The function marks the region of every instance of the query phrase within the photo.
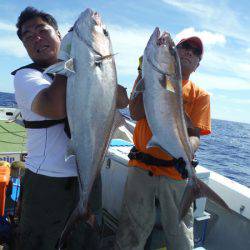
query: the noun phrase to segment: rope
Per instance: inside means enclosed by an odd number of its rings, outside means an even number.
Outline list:
[[[4,127],[5,126],[0,125],[0,129],[1,128],[8,133],[22,138],[26,138],[24,136],[17,134],[15,133],[17,132],[12,132]]]

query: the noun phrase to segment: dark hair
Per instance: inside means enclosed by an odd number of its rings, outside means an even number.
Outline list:
[[[53,16],[45,12],[37,10],[37,9],[32,7],[28,7],[23,10],[18,18],[18,20],[16,26],[18,30],[17,29],[17,34],[20,40],[22,40],[22,33],[21,35],[22,29],[22,25],[27,21],[36,18],[40,17],[41,19],[50,25],[56,30],[58,30],[58,26],[57,22]]]

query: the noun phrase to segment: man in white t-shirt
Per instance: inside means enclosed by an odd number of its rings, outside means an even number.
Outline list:
[[[57,62],[61,39],[56,20],[51,15],[28,6],[20,15],[17,24],[17,34],[27,51],[33,63],[23,67],[13,72],[16,101],[19,107],[27,128],[27,148],[28,154],[26,160],[26,172],[23,180],[22,209],[20,223],[20,236],[18,249],[23,249],[27,250],[32,249],[54,249],[68,217],[75,207],[79,198],[78,189],[77,172],[75,158],[71,157],[65,162],[68,138],[65,128],[65,124],[66,110],[65,106],[66,96],[66,77],[57,74],[54,78],[42,74],[43,70],[47,67]],[[68,241],[67,249],[93,249],[98,248],[97,244],[98,240],[90,230],[86,230],[87,225],[83,222],[70,237]],[[90,207],[94,213],[98,214],[101,209],[101,182],[99,177],[94,185],[90,198]],[[122,97],[118,100],[117,105],[120,109],[128,105],[128,101],[125,89],[122,87],[120,92]],[[94,240],[90,241],[93,236]]]

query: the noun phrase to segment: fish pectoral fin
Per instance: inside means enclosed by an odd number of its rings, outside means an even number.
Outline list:
[[[113,53],[115,54],[111,54],[104,56],[101,57],[101,60],[110,59],[114,57],[114,56],[118,54],[119,53]]]
[[[72,140],[69,140],[67,148],[67,152],[65,156],[65,161],[66,161],[71,157],[76,155],[75,151],[72,144]]]
[[[173,157],[174,157],[173,155],[161,146],[158,142],[157,138],[153,136],[149,141],[146,147],[148,149],[153,147],[157,147],[161,149],[161,150],[165,152],[169,155]]]
[[[65,62],[65,69],[71,73],[75,73],[74,65],[74,61],[73,58],[71,58]]]
[[[63,75],[68,77],[69,76],[73,73],[75,73],[74,68],[74,62],[72,58],[68,59],[70,60],[65,61],[61,61],[57,63],[52,65],[46,69],[43,73],[44,74],[58,74]]]
[[[146,147],[148,148],[146,149],[154,147],[159,147],[161,146],[157,143],[157,139],[153,136],[149,141],[150,142],[148,142]]]
[[[175,91],[171,80],[170,79],[166,79],[166,87],[165,87],[167,91],[169,91],[175,93]]]
[[[194,202],[195,198],[194,190],[193,186],[190,182],[190,180],[189,180],[184,192],[179,208],[179,222],[184,218],[188,211],[192,203]]]
[[[101,67],[103,61],[106,60],[112,59],[114,56],[118,54],[119,53],[114,53],[116,54],[111,54],[103,56],[99,56],[99,55],[95,57],[95,58],[94,62],[95,66]]]
[[[144,92],[145,88],[144,80],[142,77],[137,83],[132,92],[131,95],[130,99],[132,100],[136,98],[139,94]]]
[[[96,63],[101,62],[106,59],[110,59],[114,57],[114,56],[118,54],[119,53],[115,53],[106,55],[102,56],[98,56],[100,55],[96,56],[95,61]]]
[[[173,79],[171,79],[172,77],[168,75],[162,75],[159,80],[160,85],[167,91],[174,93],[175,93],[174,85],[173,81],[174,83]]]
[[[175,93],[174,85],[173,84],[173,80],[171,80],[171,78],[166,76],[166,74],[161,81],[160,82],[160,83],[164,89],[167,89],[165,90],[173,93]]]

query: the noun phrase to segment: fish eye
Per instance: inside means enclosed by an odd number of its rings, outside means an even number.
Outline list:
[[[101,61],[97,61],[95,62],[95,66],[96,66],[100,68],[102,63]]]
[[[105,29],[103,29],[103,32],[105,36],[109,36],[109,34],[107,30]]]
[[[101,68],[103,59],[101,55],[95,55],[94,58],[94,62],[95,66],[99,67],[100,68]]]

